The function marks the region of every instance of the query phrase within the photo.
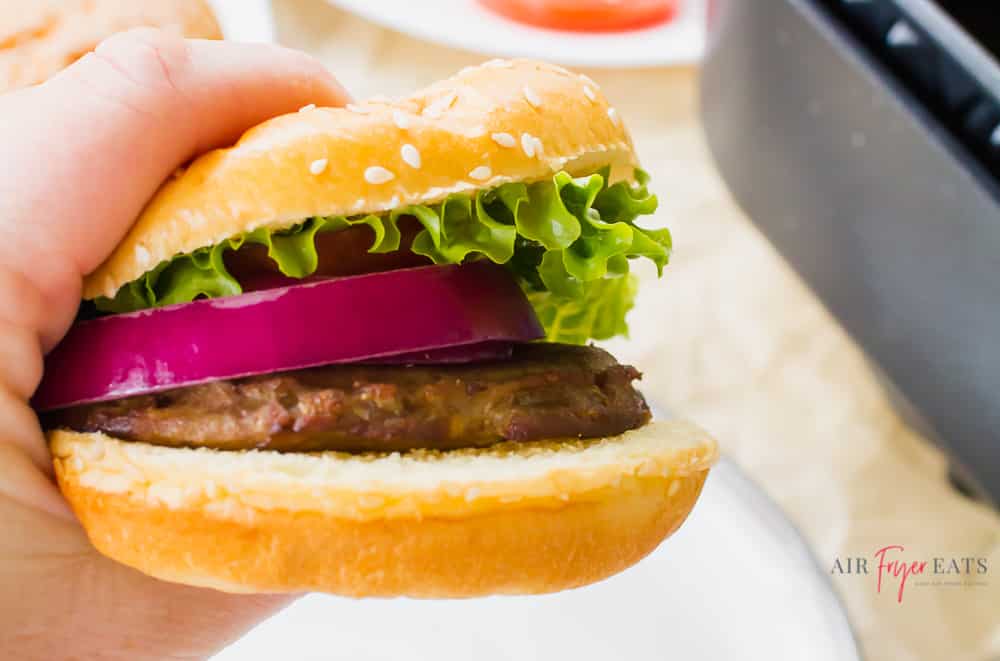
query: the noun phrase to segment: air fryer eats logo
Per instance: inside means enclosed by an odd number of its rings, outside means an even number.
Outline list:
[[[907,552],[903,545],[889,545],[876,549],[871,556],[836,557],[830,568],[830,575],[862,575],[873,576],[876,581],[877,593],[894,592],[897,602],[902,603],[905,590],[910,587],[941,586],[985,586],[989,570],[988,558],[973,556],[943,556],[915,557]]]

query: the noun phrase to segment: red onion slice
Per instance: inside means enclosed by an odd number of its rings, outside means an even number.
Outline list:
[[[467,344],[417,352],[378,357],[358,362],[376,365],[439,364],[457,364],[508,359],[513,355],[514,343],[507,341],[495,341]]]
[[[512,276],[504,268],[483,260],[463,265],[432,266],[375,273],[248,293],[235,297],[206,300],[79,322],[47,357],[44,378],[31,403],[40,411],[154,392],[211,381],[345,362],[427,362],[442,354],[448,363],[502,356],[505,343],[538,340],[544,334],[532,308]]]

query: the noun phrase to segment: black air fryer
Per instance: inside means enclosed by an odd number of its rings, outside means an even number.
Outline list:
[[[820,296],[955,459],[965,485],[1000,502],[1000,65],[1000,7],[994,1],[864,0],[715,0],[710,7],[710,45],[702,76],[702,110],[708,141],[724,178],[741,206]]]

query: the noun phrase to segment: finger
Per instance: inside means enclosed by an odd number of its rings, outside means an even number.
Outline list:
[[[51,467],[47,473],[36,469],[32,462],[32,458],[13,445],[0,443],[0,506],[5,497],[35,511],[40,511],[75,523],[75,517],[68,504],[62,497],[51,477]]]
[[[160,184],[180,165],[201,151],[230,143],[250,126],[307,104],[340,105],[348,99],[345,92],[322,66],[306,55],[274,46],[186,40],[145,28],[112,37],[87,56],[44,85],[0,99],[0,144],[5,145],[0,158],[5,175],[0,182],[0,258],[35,280],[44,295],[64,305],[65,292],[79,286],[66,280],[90,272],[108,255]],[[52,326],[66,325],[65,310],[55,310]],[[50,272],[44,264],[58,264]]]
[[[0,610],[3,614],[0,633],[7,659],[207,659],[252,627],[294,600],[296,595],[234,594],[160,581],[100,555],[77,524],[64,518],[46,517],[0,491],[0,518],[6,527],[0,541]],[[5,466],[0,462],[0,485]],[[0,446],[0,460],[5,458]]]

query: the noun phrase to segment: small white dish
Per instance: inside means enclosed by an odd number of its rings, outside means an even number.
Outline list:
[[[474,0],[327,0],[332,4],[361,16],[376,24],[425,40],[452,47],[493,56],[534,58],[573,66],[615,68],[677,65],[693,63],[701,58],[705,45],[706,0],[684,0],[680,13],[673,21],[646,29],[614,33],[598,34],[548,30],[524,25],[507,19],[483,7]]]

